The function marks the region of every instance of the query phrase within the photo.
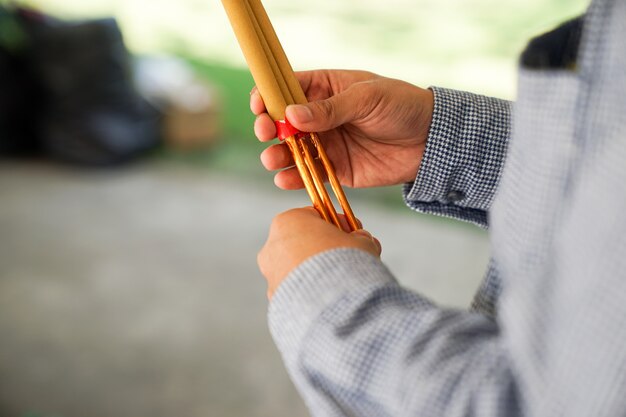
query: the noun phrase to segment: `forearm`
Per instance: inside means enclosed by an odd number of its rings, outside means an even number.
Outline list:
[[[508,362],[499,341],[497,323],[479,314],[440,308],[421,296],[401,288],[390,273],[379,260],[361,251],[340,249],[324,253],[309,260],[294,271],[278,290],[272,302],[269,313],[270,329],[291,376],[314,416],[362,416],[455,415],[462,410],[464,415],[497,416],[498,404],[505,402],[515,407],[517,401]],[[506,415],[515,416],[515,409]]]
[[[424,155],[415,181],[405,185],[404,194],[405,202],[412,208],[421,212],[447,216],[469,221],[484,227],[488,225],[487,214],[497,189],[506,154],[511,124],[511,102],[469,93],[433,87],[435,102],[434,112]]]

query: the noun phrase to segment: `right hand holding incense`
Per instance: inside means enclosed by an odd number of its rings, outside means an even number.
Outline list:
[[[414,181],[424,152],[433,109],[433,93],[402,81],[386,78],[365,71],[329,70],[320,70],[296,73],[309,101],[307,105],[292,105],[287,107],[286,116],[293,126],[305,132],[319,132],[326,151],[333,163],[338,177],[342,184],[352,187],[368,187],[399,184]],[[282,170],[275,175],[276,186],[285,189],[297,189],[304,187],[286,144],[276,144],[267,148],[261,155],[262,164],[269,170]],[[266,112],[262,99],[255,88],[251,95],[250,107],[257,116],[254,128],[256,136],[262,141],[269,141],[276,137],[276,130],[273,121]]]

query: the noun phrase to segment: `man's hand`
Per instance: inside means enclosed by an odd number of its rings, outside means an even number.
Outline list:
[[[310,103],[306,105],[293,105],[286,108],[286,116],[293,126],[305,132],[318,132],[341,183],[351,187],[367,187],[399,184],[415,180],[424,151],[433,111],[433,93],[402,81],[386,78],[364,71],[321,70],[296,73]],[[282,170],[275,175],[275,184],[284,189],[296,189],[304,187],[286,144],[276,144],[267,148],[261,155],[262,164],[269,170]],[[250,107],[257,116],[254,128],[256,136],[262,141],[269,141],[276,137],[276,130],[273,122],[267,113],[260,94],[254,89],[251,94]]]
[[[268,239],[258,255],[258,266],[268,282],[268,298],[271,298],[275,290],[291,271],[308,258],[317,254],[331,249],[343,247],[360,249],[380,257],[381,249],[380,242],[363,229],[350,233],[340,230],[335,226],[323,220],[315,209],[311,207],[288,210],[276,216],[271,225]]]

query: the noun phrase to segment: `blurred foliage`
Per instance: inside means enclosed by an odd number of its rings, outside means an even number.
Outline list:
[[[403,79],[421,85],[439,85],[507,98],[515,97],[516,58],[529,38],[583,12],[588,0],[389,0],[318,0],[314,3],[290,0],[263,0],[288,55],[296,69],[313,68],[360,68]],[[262,178],[265,182],[270,175],[263,173],[257,156],[264,146],[254,139],[252,132],[253,117],[248,108],[249,92],[253,84],[219,1],[188,0],[25,0],[20,3],[29,4],[61,17],[72,18],[112,15],[118,19],[130,49],[138,53],[170,53],[186,59],[200,75],[210,81],[220,92],[223,108],[224,139],[215,148],[192,154],[165,153],[169,158]],[[400,201],[396,188],[391,191],[383,190],[364,191],[362,195],[384,195],[383,200]]]
[[[234,68],[190,57],[183,57],[194,69],[199,75],[207,79],[214,85],[219,86],[221,95],[225,98],[224,117],[225,129],[229,136],[240,138],[245,138],[250,137],[252,130],[252,125],[254,118],[251,112],[246,111],[249,107],[249,94],[254,84],[254,82],[248,70],[241,68]]]
[[[551,28],[560,22],[583,12],[588,0],[385,0],[318,0],[314,3],[294,0],[263,0],[288,55],[296,69],[324,68],[360,68],[403,79],[421,85],[436,84],[510,98],[515,96],[515,66],[518,55],[529,37]],[[187,0],[21,0],[63,17],[72,18],[110,14],[118,18],[131,51],[143,53],[163,52],[181,54],[242,69],[246,66],[219,1]]]
[[[161,154],[175,160],[202,166],[209,166],[213,168],[228,171],[234,174],[252,175],[256,176],[264,173],[259,161],[259,153],[267,146],[257,141],[253,134],[254,115],[249,111],[249,93],[255,83],[247,69],[235,68],[184,55],[178,55],[190,65],[199,76],[218,88],[219,100],[221,104],[223,129],[221,137],[213,147],[189,153],[185,152],[166,151]]]

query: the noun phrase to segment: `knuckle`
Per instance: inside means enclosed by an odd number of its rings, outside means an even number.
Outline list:
[[[292,210],[294,209],[277,214],[273,219],[271,225],[271,230],[275,232],[278,231],[282,230],[284,226],[290,219],[293,215]]]
[[[272,264],[271,259],[271,253],[266,244],[257,254],[257,263],[259,270],[263,276],[267,277],[269,272],[269,268]]]
[[[257,264],[262,273],[264,272],[265,251],[265,248],[262,248],[257,254],[257,259],[256,257],[257,263]]]
[[[336,110],[334,105],[328,100],[325,100],[317,102],[317,106],[320,112],[323,116],[325,118],[332,121],[335,120],[336,116]]]
[[[276,215],[273,219],[271,225],[271,231],[280,233],[282,230],[287,230],[288,228],[304,218],[304,216],[313,213],[318,213],[315,209],[311,207],[305,207],[303,208],[293,208],[285,211]]]

